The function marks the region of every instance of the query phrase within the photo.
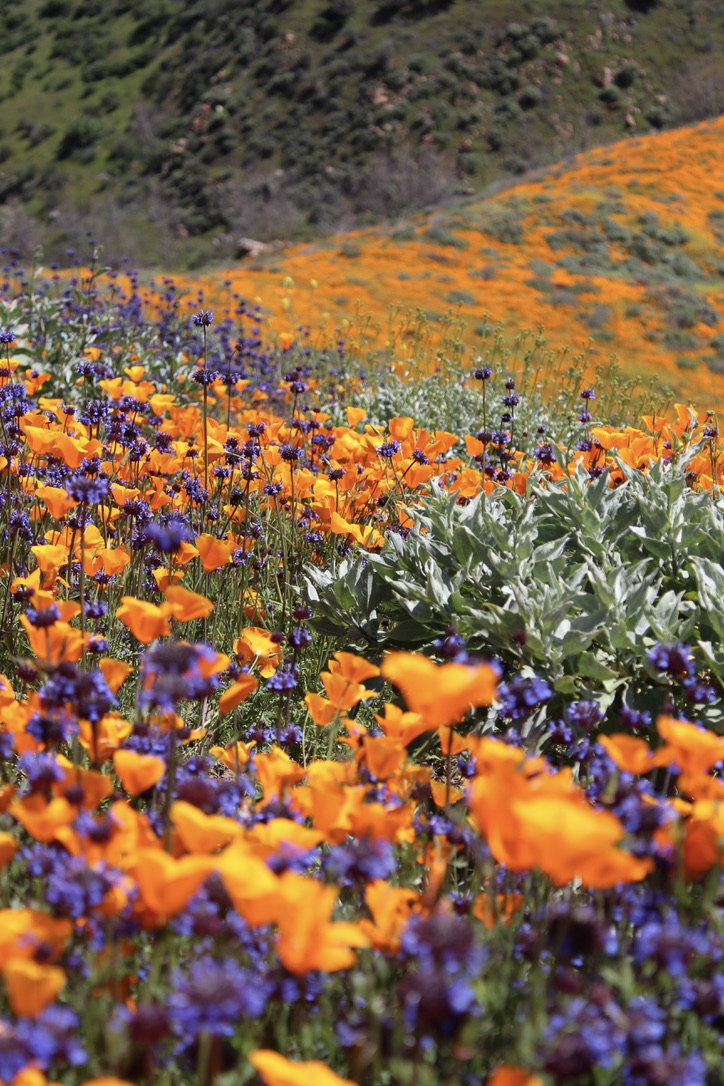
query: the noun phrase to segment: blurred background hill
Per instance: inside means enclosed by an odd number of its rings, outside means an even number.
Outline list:
[[[243,250],[240,239],[309,241],[490,192],[588,148],[717,116],[724,112],[724,7],[716,0],[619,0],[285,0],[2,0],[0,20],[4,59],[0,76],[0,240],[26,260],[40,244],[46,261],[68,262],[67,252],[91,237],[104,245],[104,261],[194,269],[210,262],[232,262]]]

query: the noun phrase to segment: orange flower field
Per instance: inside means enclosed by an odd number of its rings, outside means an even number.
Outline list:
[[[411,240],[358,235],[359,255],[285,253],[280,269],[254,272],[187,304],[171,280],[152,290],[113,273],[32,279],[13,267],[0,299],[0,1069],[8,1086],[109,1086],[484,1083],[488,1086],[694,1086],[720,1082],[724,1022],[722,872],[724,460],[716,419],[716,373],[695,396],[622,424],[605,406],[615,392],[568,371],[566,403],[549,381],[529,382],[514,356],[440,358],[439,390],[450,389],[448,428],[384,407],[391,366],[358,370],[373,346],[403,362],[404,321],[393,351],[371,325],[320,329],[304,275],[329,305],[360,283],[362,309],[378,313],[406,271],[404,305],[440,312],[456,289],[476,294],[462,309],[544,323],[552,342],[577,344],[587,306],[607,307],[606,326],[644,373],[652,365],[681,387],[681,370],[654,333],[666,313],[700,303],[702,320],[676,325],[714,355],[713,224],[717,124],[586,155],[559,177],[551,175],[447,217],[448,243],[433,217],[416,219]],[[407,346],[435,365],[433,332],[411,319]],[[640,159],[655,147],[660,175],[648,190]],[[646,282],[631,279],[634,260],[652,268]],[[259,292],[271,309],[241,299]]]
[[[394,350],[406,361],[405,339],[415,341],[416,313],[441,322],[434,342],[444,339],[446,314],[457,311],[466,326],[462,337],[473,356],[481,347],[479,330],[487,314],[513,328],[544,328],[549,343],[581,357],[589,352],[600,362],[615,354],[626,372],[668,383],[678,398],[696,402],[700,408],[720,409],[724,400],[724,356],[717,338],[724,311],[721,277],[724,264],[724,121],[720,118],[697,126],[633,138],[583,154],[531,181],[517,183],[500,193],[415,217],[396,228],[362,230],[312,246],[293,246],[266,259],[179,282],[196,291],[200,286],[218,305],[229,304],[230,292],[263,300],[275,314],[274,326],[281,337],[295,336],[297,326],[341,328],[353,344]]]

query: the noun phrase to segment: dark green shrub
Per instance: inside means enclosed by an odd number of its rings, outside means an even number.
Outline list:
[[[84,115],[80,115],[72,120],[61,137],[56,154],[58,159],[64,159],[77,156],[81,151],[87,151],[93,147],[102,134],[102,127],[99,121],[94,118]]]
[[[543,93],[540,87],[535,84],[528,84],[522,88],[518,94],[517,101],[521,108],[525,110],[530,110],[541,104],[543,100]]]
[[[638,72],[638,66],[633,62],[626,62],[618,69],[614,75],[614,83],[620,88],[625,89],[631,87]]]
[[[614,83],[601,89],[599,93],[599,99],[603,102],[610,108],[615,108],[620,106],[623,97],[620,89]]]

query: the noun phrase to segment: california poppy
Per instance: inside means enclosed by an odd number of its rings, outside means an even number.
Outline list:
[[[170,632],[169,618],[172,613],[172,609],[170,603],[164,603],[159,607],[149,602],[140,600],[130,596],[123,596],[121,605],[116,611],[116,615],[130,630],[136,639],[144,644],[149,644],[158,637],[167,636]]]
[[[128,793],[134,796],[141,794],[159,782],[166,772],[166,763],[161,759],[152,755],[146,755],[130,750],[118,749],[113,755],[114,768],[123,786]]]
[[[397,686],[402,692],[409,710],[419,713],[430,728],[453,725],[461,720],[472,707],[492,704],[497,685],[498,671],[492,665],[485,663],[474,666],[452,663],[437,665],[426,657],[416,653],[397,652],[389,654],[384,658],[381,669],[382,675]]]
[[[66,983],[66,976],[63,970],[55,966],[40,964],[32,959],[22,959],[14,958],[2,965],[2,973],[7,987],[10,1004],[14,1013],[20,1017],[34,1017],[53,1001]]]
[[[287,1059],[280,1054],[271,1050],[255,1050],[249,1054],[249,1059],[261,1076],[266,1086],[356,1086],[352,1081],[340,1077],[320,1061],[296,1062]]]

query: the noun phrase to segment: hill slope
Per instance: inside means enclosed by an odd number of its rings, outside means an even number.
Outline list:
[[[547,340],[580,352],[601,360],[617,354],[626,371],[669,384],[679,399],[696,401],[703,408],[724,406],[724,119],[632,140],[575,157],[570,163],[488,199],[469,199],[457,209],[419,215],[393,229],[362,230],[317,246],[295,246],[270,258],[188,281],[189,288],[203,286],[210,302],[221,306],[234,290],[249,298],[258,297],[277,314],[277,329],[292,331],[297,323],[316,327],[326,310],[329,326],[360,313],[345,334],[385,347],[390,307],[423,312],[434,320],[457,308],[467,324],[466,340],[470,357],[484,350],[478,333],[486,313],[511,330],[544,326]]]
[[[5,0],[0,9],[4,61],[0,75],[0,228],[4,242],[28,251],[40,240],[52,259],[87,230],[104,243],[112,260],[127,252],[136,263],[167,256],[199,263],[211,253],[230,255],[238,235],[301,238],[432,205],[442,199],[622,136],[724,112],[724,18],[717,0],[606,0],[584,4],[563,0],[371,0],[193,0]]]

